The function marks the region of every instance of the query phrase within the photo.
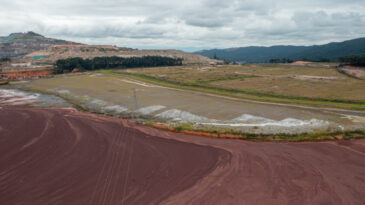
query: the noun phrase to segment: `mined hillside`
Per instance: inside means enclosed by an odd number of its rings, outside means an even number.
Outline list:
[[[89,58],[109,56],[128,57],[155,56],[163,56],[175,58],[184,58],[183,64],[218,64],[220,61],[210,59],[206,57],[192,53],[187,53],[177,50],[141,50],[105,45],[87,45],[56,39],[48,38],[33,32],[28,32],[26,33],[13,33],[6,37],[0,37],[0,58],[4,58],[8,57],[13,59],[21,60],[23,64],[25,62],[53,64],[57,60],[72,57],[76,57]]]
[[[129,57],[156,56],[161,56],[175,58],[183,58],[183,64],[215,64],[220,61],[215,60],[199,55],[192,53],[187,53],[182,51],[176,50],[141,50],[125,48],[122,48],[114,46],[106,46],[98,45],[100,46],[88,45],[58,45],[47,47],[38,51],[33,52],[27,55],[26,54],[26,58],[34,59],[38,59],[45,63],[50,63],[54,62],[59,59],[63,59],[67,58],[74,57],[88,58],[113,56],[124,57],[128,58]]]
[[[27,54],[47,47],[51,45],[56,45],[75,44],[69,41],[47,38],[39,34],[32,32],[28,32],[26,33],[13,33],[6,37],[0,37],[0,58],[10,57],[11,58],[19,58]]]
[[[187,53],[177,50],[142,50],[106,45],[87,45],[75,43],[63,40],[48,38],[33,32],[29,32],[27,33],[15,33],[5,37],[0,37],[0,79],[8,79],[34,77],[48,75],[54,68],[54,64],[57,60],[76,57],[80,57],[86,59],[91,59],[97,57],[109,57],[114,56],[127,58],[132,57],[154,56],[158,56],[174,58],[183,58],[183,64],[215,65],[223,61],[211,59],[207,57],[192,53]],[[39,72],[43,75],[38,75]],[[36,76],[33,75],[35,72]]]

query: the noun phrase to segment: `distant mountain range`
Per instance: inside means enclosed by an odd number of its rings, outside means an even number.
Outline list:
[[[8,57],[13,58],[20,57],[26,54],[46,47],[52,45],[56,45],[75,44],[75,43],[63,40],[54,39],[45,37],[41,35],[30,31],[26,33],[13,33],[8,36],[4,37],[0,37],[0,58]]]
[[[203,50],[194,53],[212,58],[216,57],[223,60],[238,62],[257,63],[263,63],[268,62],[272,59],[282,59],[284,58],[294,60],[324,61],[337,61],[340,57],[352,55],[365,54],[365,38],[360,38],[337,43],[331,43],[323,45],[305,46],[282,46],[260,47],[253,47],[255,46],[247,47],[221,49]]]

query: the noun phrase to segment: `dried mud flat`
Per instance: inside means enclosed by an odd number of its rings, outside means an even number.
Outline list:
[[[361,130],[365,130],[365,122],[352,119],[364,116],[363,112],[345,112],[334,109],[324,109],[313,107],[266,102],[260,102],[233,98],[201,92],[197,92],[160,86],[116,75],[99,73],[88,73],[77,75],[70,75],[49,79],[43,79],[13,86],[22,89],[28,89],[60,96],[71,101],[89,111],[124,117],[132,115],[136,115],[145,120],[158,121],[176,127],[186,124],[206,130],[216,130],[222,132],[228,131],[258,134],[293,134],[323,132],[335,132]]]
[[[365,200],[365,140],[311,143],[259,143],[235,140],[215,139],[172,133],[134,124],[130,121],[82,113],[71,109],[50,109],[2,107],[0,112],[0,204],[161,204],[363,204]]]

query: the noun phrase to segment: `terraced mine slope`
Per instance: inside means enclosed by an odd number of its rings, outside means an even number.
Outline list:
[[[183,58],[183,64],[215,64],[221,61],[210,59],[206,57],[191,53],[187,53],[182,51],[176,50],[142,50],[125,48],[121,48],[114,46],[109,46],[101,45],[97,46],[89,45],[59,45],[57,46],[51,46],[28,54],[26,57],[31,58],[35,58],[39,56],[45,57],[37,61],[44,62],[54,62],[59,59],[74,57],[88,58],[112,56],[125,57],[125,58],[132,57],[155,56],[162,56],[176,58]]]
[[[175,58],[182,58],[183,65],[192,64],[206,65],[209,64],[217,64],[222,62],[219,60],[215,60],[199,55],[192,53],[188,53],[177,50],[142,50],[106,45],[88,45],[71,42],[63,40],[48,38],[33,32],[29,32],[27,33],[18,33],[10,34],[9,36],[0,38],[0,79],[10,80],[17,79],[29,79],[43,77],[52,75],[55,62],[60,59],[78,57],[90,59],[96,57],[108,57],[115,56],[127,58],[133,57],[154,56],[159,56]]]
[[[31,52],[47,47],[51,45],[57,45],[74,44],[74,43],[67,41],[49,38],[47,38],[39,34],[32,32],[25,33],[13,33],[6,37],[0,37],[0,58],[8,57],[12,58],[21,57]]]

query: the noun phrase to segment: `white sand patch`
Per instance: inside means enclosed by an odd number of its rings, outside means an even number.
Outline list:
[[[344,118],[351,120],[352,122],[359,123],[365,123],[365,117],[360,116],[348,115],[344,115],[343,119]]]
[[[99,99],[93,99],[90,103],[95,105],[102,106],[106,106],[107,104],[108,103],[104,101]]]
[[[97,77],[102,75],[99,73],[95,74],[91,74],[88,76],[93,77]]]
[[[241,115],[241,116],[234,119],[232,121],[236,122],[240,122],[255,123],[261,123],[266,122],[264,123],[273,122],[275,121],[267,118],[266,118],[255,116],[247,114],[245,114]]]
[[[128,80],[124,79],[122,80],[118,80],[120,81],[128,83],[133,84],[139,85],[145,87],[155,87],[157,86],[151,85],[143,82]]]
[[[111,106],[107,106],[102,108],[103,111],[110,112],[114,113],[119,114],[128,110],[128,109],[119,105],[115,105]]]
[[[102,100],[98,99],[92,98],[86,95],[85,94],[82,98],[82,102],[89,108],[94,109],[100,109],[104,107],[108,106],[108,103]]]
[[[162,109],[166,108],[165,106],[159,105],[154,105],[152,106],[144,107],[137,110],[135,111],[138,113],[145,115],[147,115]]]
[[[16,90],[6,89],[0,89],[0,104],[7,105],[21,105],[33,103],[37,101],[40,95],[41,94],[33,93],[28,93]]]
[[[242,127],[312,127],[312,128],[325,126],[329,125],[329,122],[321,120],[316,119],[306,120],[300,120],[292,118],[287,118],[279,121],[263,118],[263,122],[255,121],[257,122],[233,123],[199,123],[205,125],[221,126]]]
[[[38,93],[29,92],[25,92],[17,90],[9,89],[0,89],[0,105],[31,105],[35,107],[66,107],[73,106],[68,103],[62,99],[55,96],[50,95],[46,95]]]
[[[11,104],[13,105],[24,102],[25,103],[29,102],[30,101],[36,100],[36,98],[30,97],[21,97],[13,96],[15,97],[7,100],[0,101],[5,104]]]
[[[62,94],[68,94],[71,92],[68,90],[56,90],[57,93]]]
[[[192,114],[192,113],[187,112],[176,109],[171,109],[156,115],[154,116],[156,117],[168,120],[178,121],[189,122],[199,122],[206,121],[209,119],[204,117]]]
[[[2,98],[6,98],[13,97],[18,95],[22,96],[21,95],[10,90],[0,90],[0,97]]]
[[[341,125],[337,126],[342,130],[340,131],[344,131],[345,129],[345,127]]]

